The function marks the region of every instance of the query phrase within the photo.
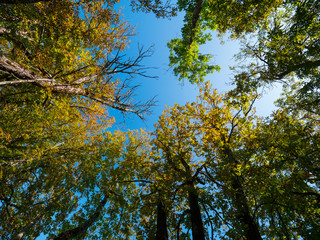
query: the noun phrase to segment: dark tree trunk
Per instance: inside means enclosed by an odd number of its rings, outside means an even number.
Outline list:
[[[233,190],[234,190],[235,194],[233,198],[234,204],[237,210],[239,219],[238,219],[242,224],[244,228],[245,236],[247,240],[262,240],[258,226],[254,221],[254,220],[250,213],[245,194],[243,190],[243,187],[239,178],[235,173],[232,177],[231,185]],[[236,163],[236,160],[235,160],[231,150],[227,148],[225,152],[230,162]]]
[[[61,233],[57,236],[50,240],[69,240],[73,239],[78,236],[82,234],[85,234],[88,228],[93,225],[93,223],[97,220],[101,213],[101,212],[105,205],[108,199],[108,196],[105,196],[96,209],[96,210],[89,218],[89,219],[84,222],[77,227],[63,232]]]
[[[247,202],[241,183],[237,176],[233,176],[232,181],[232,187],[235,192],[235,206],[239,214],[239,219],[242,223],[244,227],[246,239],[249,240],[262,240],[258,227],[250,213],[247,203]]]
[[[190,167],[183,157],[181,157],[180,160],[185,169],[186,178],[187,182],[186,183],[188,187],[187,189],[189,206],[190,207],[192,228],[192,234],[193,240],[205,240],[204,228],[203,225],[199,203],[198,194],[196,189],[194,185],[194,181]]]
[[[189,43],[190,46],[192,44],[195,36],[195,29],[198,22],[199,21],[201,12],[203,7],[204,1],[205,0],[198,0],[193,13],[191,29],[191,33]]]
[[[157,205],[157,225],[156,236],[156,240],[168,240],[167,224],[166,220],[166,212],[165,207],[162,200],[160,199],[159,198]]]
[[[280,79],[284,78],[284,77],[292,72],[299,71],[297,70],[304,69],[311,69],[316,68],[320,66],[320,60],[316,60],[314,61],[306,61],[296,65],[291,65],[286,68],[288,69],[282,72],[283,73],[278,74],[278,79]]]
[[[204,228],[203,225],[200,208],[199,203],[198,194],[193,184],[194,183],[190,184],[188,192],[189,204],[191,213],[192,233],[193,240],[205,240]]]

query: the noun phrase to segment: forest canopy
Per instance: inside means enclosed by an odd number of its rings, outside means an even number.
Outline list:
[[[184,20],[180,36],[168,42],[170,65],[177,80],[188,80],[199,89],[197,100],[172,106],[167,106],[150,132],[140,129],[121,131],[116,128],[112,109],[124,114],[133,114],[145,120],[152,113],[153,99],[142,103],[136,95],[136,78],[152,78],[144,59],[151,56],[151,48],[138,48],[135,56],[128,55],[129,42],[135,34],[134,27],[128,23],[120,8],[123,3],[115,0],[34,0],[16,1],[0,0],[0,239],[65,239],[192,239],[196,240],[213,239],[320,239],[320,137],[319,128],[320,4],[317,0],[259,1],[204,0],[176,1],[144,0],[130,1],[131,10],[142,18],[147,12],[158,18],[175,19],[176,14],[183,14]],[[240,52],[236,52],[239,63],[233,70],[233,89],[220,94],[214,87],[216,82],[210,81],[210,73],[220,70],[219,62],[211,62],[215,49],[203,54],[200,47],[211,41],[215,33],[222,39],[241,40]],[[276,101],[276,108],[267,118],[256,115],[254,106],[261,88],[270,86],[279,82],[283,87],[282,96]]]

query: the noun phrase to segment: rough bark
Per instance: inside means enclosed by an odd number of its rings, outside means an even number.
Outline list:
[[[84,222],[77,227],[63,232],[61,233],[57,236],[49,240],[70,240],[80,235],[85,234],[89,227],[91,227],[99,217],[104,207],[107,202],[108,198],[107,194],[100,203],[93,214],[89,217],[89,219]]]
[[[166,212],[165,207],[162,200],[160,199],[159,198],[157,205],[157,225],[156,236],[156,240],[168,240],[168,235],[166,217]]]

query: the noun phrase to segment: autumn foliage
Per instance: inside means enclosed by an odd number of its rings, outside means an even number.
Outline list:
[[[319,193],[320,163],[319,106],[319,20],[320,4],[317,0],[295,1],[224,1],[218,0],[198,1],[130,1],[133,11],[151,12],[157,17],[174,17],[178,10],[185,15],[181,36],[168,42],[170,65],[178,79],[198,84],[199,94],[196,101],[166,108],[151,132],[140,130],[119,131],[112,128],[115,120],[109,112],[114,109],[126,114],[134,114],[144,119],[153,104],[152,100],[142,103],[135,99],[133,79],[137,77],[150,77],[142,59],[150,56],[150,49],[138,48],[136,56],[127,56],[125,52],[135,32],[119,11],[119,2],[114,0],[50,1],[25,0],[21,1],[0,1],[0,239],[36,239],[42,236],[48,239],[155,239],[159,240],[178,239],[248,239],[316,239],[320,238]],[[234,67],[233,90],[220,94],[208,80],[209,74],[221,68],[210,59],[215,52],[203,53],[200,46],[211,40],[214,32],[222,39],[227,35],[232,39],[241,39],[241,49],[237,56],[241,63]],[[255,113],[254,102],[263,95],[261,89],[274,83],[283,84],[283,93],[276,103],[276,108],[269,117],[260,117]]]

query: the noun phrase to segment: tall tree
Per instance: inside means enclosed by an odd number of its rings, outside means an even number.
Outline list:
[[[311,110],[318,105],[319,53],[319,1],[314,0],[302,1],[222,1],[218,0],[212,1],[177,1],[179,10],[185,12],[185,24],[181,31],[181,38],[171,40],[168,44],[170,51],[170,65],[174,67],[174,73],[181,79],[186,79],[193,83],[204,81],[206,75],[219,67],[209,62],[214,52],[202,53],[198,47],[210,40],[214,30],[222,37],[225,33],[229,34],[231,39],[239,39],[243,40],[242,48],[238,54],[240,62],[246,62],[235,69],[240,73],[234,77],[238,92],[249,91],[270,83],[287,81],[291,76],[302,81],[296,95],[305,102],[304,106]]]
[[[143,58],[149,55],[148,51],[139,50],[138,57],[125,59],[125,55],[120,52],[125,49],[128,37],[132,35],[132,29],[120,19],[118,14],[113,10],[115,1],[102,2],[96,1],[83,4],[66,1],[57,1],[45,3],[41,2],[30,5],[1,5],[2,18],[1,29],[1,87],[16,87],[32,86],[48,90],[54,94],[62,94],[70,96],[74,99],[81,97],[87,98],[91,104],[100,104],[118,109],[125,112],[134,112],[141,115],[145,109],[140,104],[135,105],[132,101],[132,87],[125,90],[128,86],[126,81],[119,81],[118,76],[123,73],[131,76],[138,75],[145,76],[145,72],[140,63]]]
[[[232,239],[243,237],[247,239],[278,238],[297,239],[301,236],[305,238],[318,236],[318,199],[319,193],[317,176],[318,172],[316,163],[319,150],[319,124],[317,115],[300,109],[291,105],[290,96],[286,96],[279,104],[280,109],[268,118],[257,118],[254,113],[253,104],[258,95],[254,94],[232,97],[231,92],[221,96],[206,83],[200,90],[200,94],[197,102],[181,106],[177,105],[166,111],[160,119],[156,134],[155,144],[161,151],[166,163],[173,173],[177,182],[181,181],[181,188],[197,183],[198,202],[202,209],[202,218],[206,226],[211,226],[211,234],[218,236],[227,236]],[[193,171],[191,180],[184,181],[184,161],[188,161],[189,166]]]
[[[199,47],[212,39],[212,32],[218,30],[218,34],[223,34],[227,31],[231,33],[231,37],[241,37],[247,33],[253,32],[261,26],[265,26],[268,18],[277,7],[281,6],[283,1],[260,1],[258,2],[254,0],[250,1],[225,1],[219,0],[211,1],[195,0],[193,1],[177,1],[178,9],[185,13],[184,21],[184,25],[181,31],[181,38],[172,39],[168,44],[170,51],[170,66],[173,66],[175,75],[178,76],[179,80],[186,79],[192,83],[203,82],[206,75],[220,69],[219,66],[210,62],[214,53],[204,53],[200,51]]]
[[[109,189],[107,184],[99,184],[102,175],[112,178],[111,182],[115,183],[114,176],[110,172],[101,170],[97,165],[101,165],[104,169],[113,168],[115,159],[124,158],[120,153],[123,146],[125,137],[118,135],[119,141],[114,140],[115,144],[107,144],[111,137],[106,133],[114,120],[108,113],[108,106],[124,112],[133,112],[142,117],[149,105],[135,103],[132,97],[134,88],[129,82],[133,76],[146,76],[145,69],[141,64],[142,59],[150,54],[140,48],[136,58],[127,58],[122,51],[126,48],[129,38],[133,33],[131,27],[121,20],[119,15],[114,9],[115,1],[40,1],[34,4],[0,4],[0,11],[0,117],[0,148],[1,168],[0,181],[1,235],[6,239],[31,237],[36,238],[42,233],[57,237],[67,233],[85,235],[97,227],[98,221],[105,212],[101,199],[108,194],[110,225],[118,229],[117,234],[130,235],[129,227],[122,225],[118,228],[116,219],[123,215],[130,216],[117,211],[127,204],[122,198],[122,190]],[[110,229],[106,229],[103,234],[110,236]],[[87,203],[81,205],[80,200]]]
[[[154,134],[155,138],[154,143],[160,155],[159,159],[164,165],[167,170],[166,174],[176,176],[172,179],[176,182],[172,184],[176,186],[175,195],[179,191],[181,195],[180,200],[184,199],[187,200],[188,211],[189,218],[188,220],[189,224],[183,227],[190,228],[191,226],[193,239],[205,239],[205,230],[203,224],[202,216],[199,199],[198,178],[197,179],[198,170],[201,166],[194,164],[193,158],[195,154],[193,150],[192,142],[195,141],[195,134],[194,127],[189,119],[180,114],[181,109],[177,105],[173,108],[168,110],[160,117]],[[177,230],[179,231],[181,226],[178,223]],[[177,233],[177,237],[179,237],[179,233]]]
[[[239,160],[235,158],[233,151],[233,138],[231,142],[231,135],[236,134],[236,126],[229,126],[232,117],[232,113],[238,109],[238,115],[242,112],[247,111],[234,103],[234,106],[228,105],[220,107],[222,103],[222,98],[216,93],[211,94],[209,85],[201,89],[201,94],[199,97],[199,104],[194,103],[181,107],[177,105],[168,112],[168,116],[164,115],[160,122],[159,126],[167,126],[168,129],[163,131],[162,135],[156,135],[160,147],[167,157],[168,164],[173,165],[173,169],[183,172],[186,176],[183,184],[186,185],[191,214],[192,230],[193,239],[200,239],[205,237],[200,210],[199,191],[194,188],[194,184],[199,181],[199,175],[202,170],[203,166],[213,167],[214,159],[210,159],[209,156],[215,156],[222,161],[221,165],[216,165],[217,171],[221,173],[220,178],[215,179],[219,182],[224,182],[229,190],[228,197],[232,199],[231,205],[236,209],[237,213],[232,220],[233,222],[240,221],[240,225],[237,230],[240,237],[242,230],[247,239],[262,239],[257,224],[253,218],[241,178],[237,172],[226,166],[233,166],[238,164]],[[249,114],[252,105],[246,105],[248,113]],[[237,114],[232,124],[236,124],[237,120]],[[185,168],[183,170],[176,164],[180,164]],[[248,117],[247,122],[251,116],[244,116],[244,118]],[[241,134],[236,136],[241,139]],[[173,139],[168,140],[168,136]],[[236,142],[241,141],[236,138]]]
[[[275,11],[270,19],[266,28],[259,29],[255,35],[257,40],[245,42],[241,54],[240,58],[253,59],[250,64],[239,69],[240,74],[236,76],[235,81],[237,87],[237,91],[244,91],[249,88],[256,88],[277,82],[284,82],[292,86],[296,93],[296,98],[301,102],[300,107],[319,114],[318,101],[319,103],[318,85],[320,60],[319,57],[319,15],[320,5],[318,1],[289,1],[286,6]],[[297,84],[290,84],[293,80]]]

